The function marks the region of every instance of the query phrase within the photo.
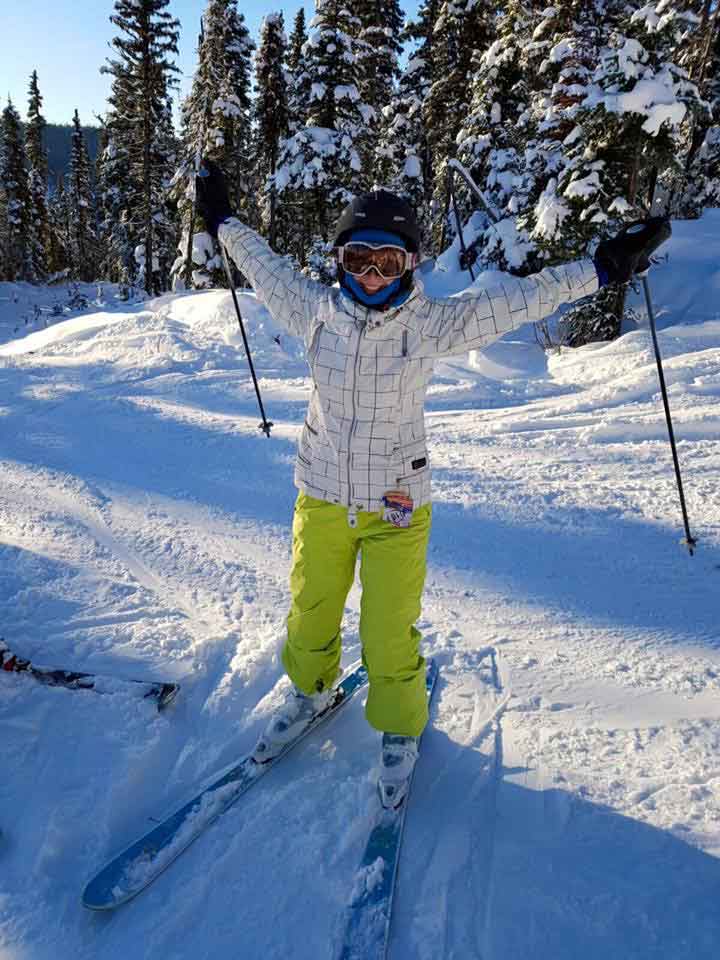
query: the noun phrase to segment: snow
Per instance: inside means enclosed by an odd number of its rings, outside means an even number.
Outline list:
[[[538,199],[536,206],[536,223],[533,233],[536,237],[551,240],[556,236],[564,221],[570,216],[571,210],[567,204],[557,193],[557,181],[552,177]],[[564,191],[568,194],[569,187]]]
[[[278,655],[288,598],[294,448],[311,389],[299,343],[278,330],[251,292],[239,294],[273,435],[264,438],[230,296],[220,290],[119,302],[114,288],[85,287],[87,305],[52,315],[50,308],[66,291],[0,283],[2,457],[0,578],[4,637],[16,652],[48,665],[181,681],[179,699],[163,714],[120,684],[105,695],[40,686],[21,674],[0,675],[0,917],[0,955],[23,960],[222,957],[326,957],[349,896],[375,804],[380,742],[355,703],[222,816],[139,898],[110,917],[95,916],[78,905],[85,882],[112,856],[250,749],[285,688]],[[720,931],[720,775],[720,645],[717,628],[720,557],[720,266],[720,211],[708,211],[700,221],[676,223],[667,258],[649,274],[697,556],[680,547],[679,508],[648,328],[642,322],[613,343],[545,354],[525,327],[482,352],[439,365],[428,397],[428,428],[435,479],[434,519],[421,627],[425,650],[442,669],[409,809],[390,954],[403,960],[645,957],[715,958]],[[429,292],[462,295],[470,277],[446,263],[422,274]],[[346,607],[344,662],[358,658],[359,591],[355,585]],[[47,308],[33,333],[22,335],[33,304]]]

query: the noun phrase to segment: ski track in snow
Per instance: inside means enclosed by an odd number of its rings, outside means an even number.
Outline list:
[[[390,949],[392,960],[574,960],[714,959],[720,937],[720,638],[717,627],[720,580],[720,322],[714,297],[720,211],[697,223],[677,224],[669,263],[651,275],[692,530],[701,543],[693,559],[677,545],[682,530],[648,330],[636,329],[616,342],[545,356],[526,332],[439,367],[428,399],[428,426],[435,481],[435,506],[423,619],[424,649],[442,668],[408,813]],[[107,696],[43,687],[20,675],[3,675],[0,696],[0,955],[13,960],[156,958],[326,958],[372,818],[380,743],[355,704],[301,747],[225,815],[137,900],[110,915],[91,915],[78,905],[84,883],[106,860],[249,750],[285,687],[278,655],[288,597],[294,444],[310,391],[298,344],[277,331],[253,296],[242,296],[274,436],[264,439],[228,296],[212,292],[107,307],[0,347],[3,428],[0,450],[0,593],[4,601],[3,634],[17,653],[45,665],[181,681],[180,698],[164,714],[120,686]],[[346,609],[344,662],[359,656],[357,585]],[[446,274],[434,282],[458,290],[463,278]],[[40,296],[18,284],[13,297]],[[0,325],[18,322],[2,307]]]

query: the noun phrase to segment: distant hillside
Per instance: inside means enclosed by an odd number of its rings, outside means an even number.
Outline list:
[[[50,181],[53,185],[59,173],[65,174],[69,172],[69,168],[71,152],[71,140],[73,128],[71,124],[64,125],[48,124],[45,133],[45,140],[48,153],[50,176]],[[82,127],[90,158],[94,161],[97,155],[100,127]]]

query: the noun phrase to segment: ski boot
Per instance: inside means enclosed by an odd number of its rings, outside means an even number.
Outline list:
[[[401,805],[407,793],[414,768],[418,755],[418,737],[384,733],[382,743],[381,769],[378,785],[381,802],[385,809],[396,809]]]
[[[276,758],[290,741],[294,740],[313,720],[327,709],[331,702],[335,692],[334,688],[329,687],[318,693],[311,695],[307,695],[293,685],[284,704],[274,713],[251,754],[256,763],[266,763]]]

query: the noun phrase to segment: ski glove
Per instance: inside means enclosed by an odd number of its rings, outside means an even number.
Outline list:
[[[635,274],[645,272],[650,267],[650,255],[671,236],[670,221],[663,217],[654,217],[647,220],[628,225],[615,237],[601,242],[596,249],[594,261],[601,287],[609,283],[628,283]]]
[[[207,230],[213,237],[217,238],[218,229],[221,224],[234,215],[229,202],[226,183],[220,168],[212,160],[203,160],[202,164],[195,180],[196,190],[196,206],[205,223]]]

